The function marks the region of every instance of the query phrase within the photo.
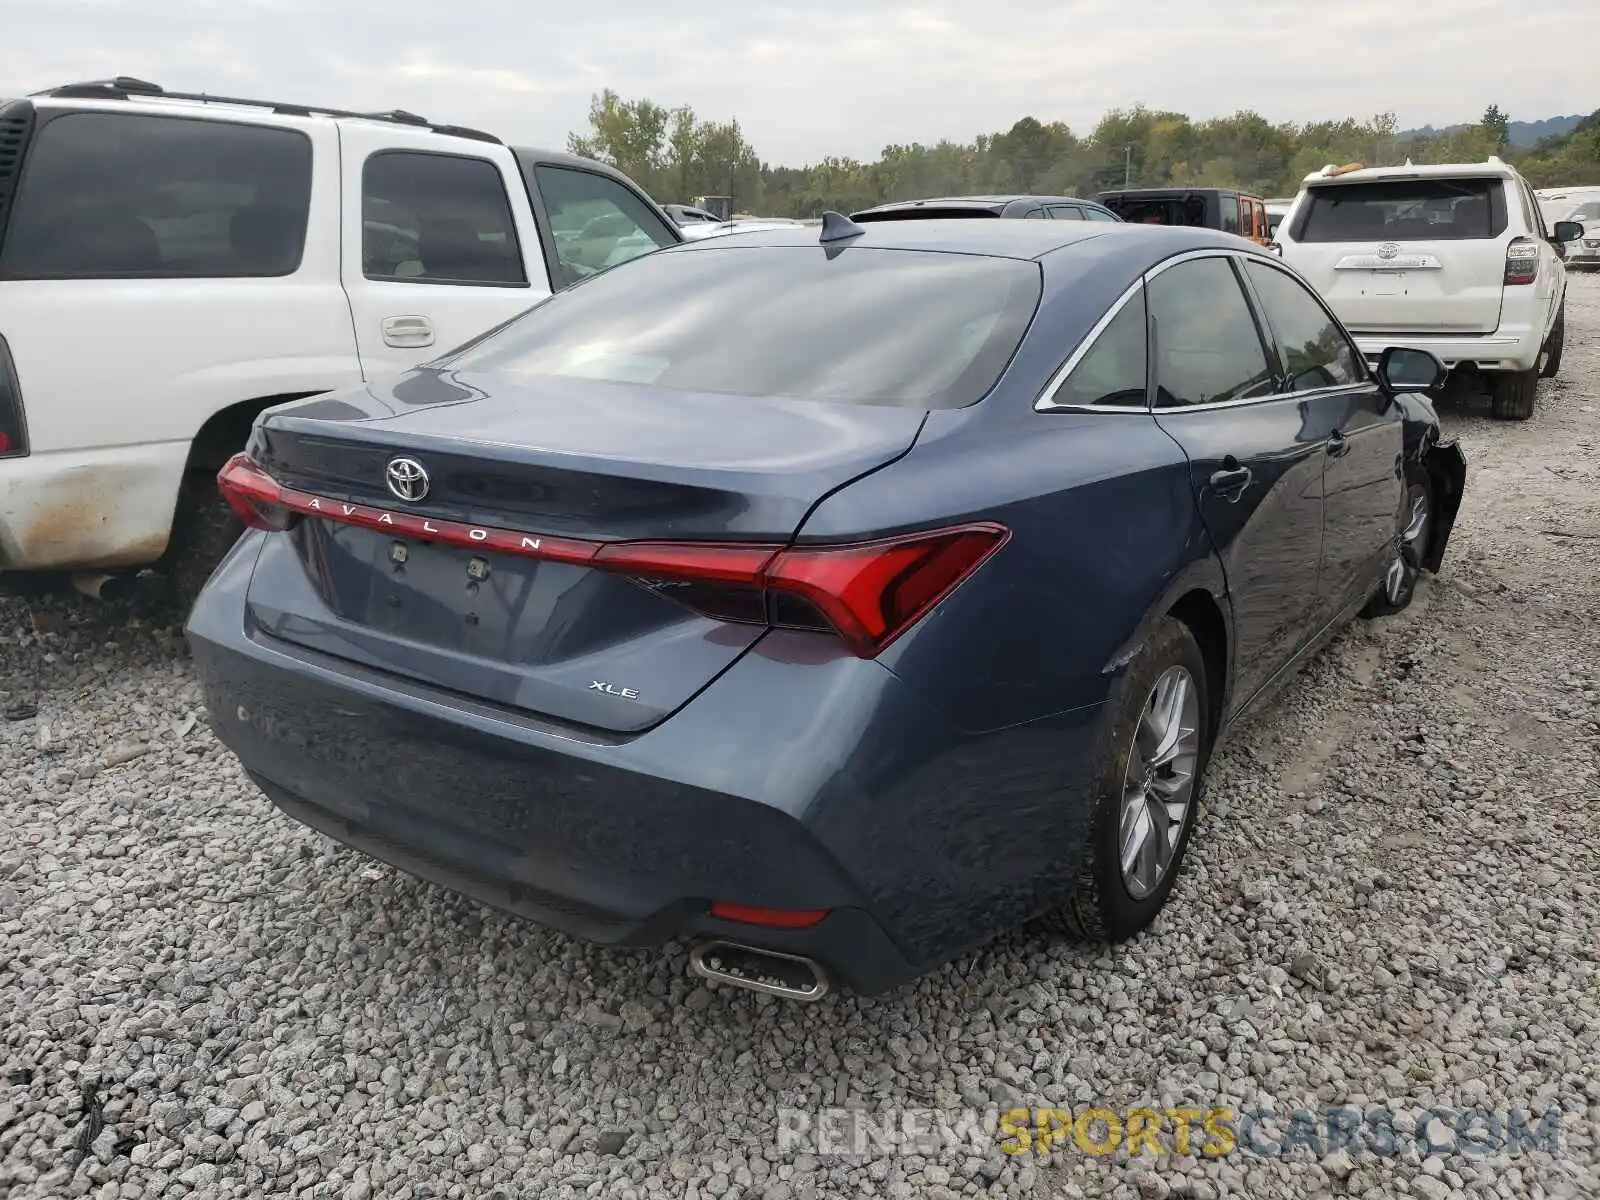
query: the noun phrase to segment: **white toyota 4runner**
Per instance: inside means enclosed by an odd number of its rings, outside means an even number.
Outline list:
[[[1373,362],[1385,347],[1398,344],[1429,350],[1455,372],[1483,372],[1489,384],[1495,417],[1523,421],[1532,414],[1538,378],[1555,376],[1563,353],[1565,274],[1561,244],[1575,236],[1564,221],[1548,230],[1533,192],[1515,168],[1493,157],[1479,164],[1327,169],[1307,177],[1275,239],[1283,257],[1315,285]]]
[[[400,113],[372,114],[178,94],[126,77],[0,102],[0,570],[73,569],[87,591],[103,586],[107,572],[153,565],[192,595],[239,531],[214,489],[215,472],[244,443],[257,413],[274,404],[391,376],[447,352],[582,277],[683,238],[676,225],[623,174],[583,158],[507,147],[491,136]]]

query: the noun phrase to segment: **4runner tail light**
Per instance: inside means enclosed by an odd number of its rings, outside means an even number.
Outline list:
[[[0,335],[0,458],[24,457],[29,453],[28,442],[19,382],[7,341]]]
[[[873,658],[919,620],[1009,540],[1010,531],[995,523],[979,522],[858,543],[798,546],[732,542],[596,542],[464,523],[336,500],[286,488],[245,454],[237,454],[218,473],[219,492],[248,527],[282,532],[307,515],[425,541],[582,565],[619,574],[648,589],[716,619],[834,633],[859,657]]]
[[[1508,245],[1504,276],[1504,285],[1525,285],[1534,283],[1537,279],[1539,263],[1539,246],[1533,238],[1517,237]]]

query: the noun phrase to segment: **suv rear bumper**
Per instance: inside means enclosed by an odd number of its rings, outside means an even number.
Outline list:
[[[45,570],[149,565],[161,556],[169,539],[175,506],[190,448],[187,440],[79,451],[35,452],[27,457],[0,460],[0,570]]]
[[[1482,370],[1511,371],[1528,371],[1536,365],[1543,342],[1543,332],[1526,327],[1520,329],[1504,327],[1492,334],[1452,336],[1424,333],[1419,334],[1393,333],[1373,334],[1353,333],[1359,349],[1370,365],[1375,365],[1383,350],[1394,345],[1430,351],[1451,369],[1471,364]]]

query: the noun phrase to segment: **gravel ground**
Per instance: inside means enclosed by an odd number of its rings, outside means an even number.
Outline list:
[[[1600,1194],[1600,937],[1600,507],[1600,277],[1573,280],[1565,368],[1526,426],[1491,423],[1478,400],[1441,406],[1472,460],[1468,497],[1445,570],[1404,616],[1348,632],[1215,761],[1208,811],[1168,913],[1152,933],[1109,953],[1016,936],[884,999],[833,997],[807,1009],[707,987],[686,976],[685,954],[603,953],[478,908],[339,848],[274,813],[197,720],[199,700],[173,626],[57,594],[0,599],[0,709],[0,836],[0,1193],[10,1196],[642,1197],[1267,1196],[1592,1196]],[[779,1108],[1087,1106],[1349,1108],[1396,1129],[1400,1154],[1303,1143],[1281,1154],[1148,1152],[1004,1155],[994,1148],[829,1157],[778,1144]],[[1557,1147],[1422,1155],[1415,1137],[1432,1107],[1562,1113]]]

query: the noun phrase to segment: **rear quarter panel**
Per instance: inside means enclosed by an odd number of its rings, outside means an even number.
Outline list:
[[[871,721],[887,738],[862,740],[894,764],[864,796],[825,789],[806,823],[858,878],[870,881],[871,899],[910,958],[935,963],[1061,903],[1083,864],[1097,766],[1107,749],[1109,688],[1155,621],[1185,592],[1197,586],[1221,597],[1221,579],[1192,501],[1186,457],[1148,414],[1026,413],[1026,419],[989,425],[965,411],[934,413],[910,455],[823,501],[803,528],[802,537],[840,537],[980,519],[1001,521],[1013,532],[1009,542],[878,659],[906,685],[906,704]],[[905,706],[923,715],[907,721]]]
[[[962,410],[932,413],[917,446],[904,459],[825,500],[803,525],[800,540],[853,537],[921,526],[993,519],[1012,531],[1011,541],[916,626],[890,646],[879,660],[971,734],[1008,728],[1103,702],[1116,672],[1136,650],[1144,632],[1182,593],[1200,586],[1222,601],[1222,582],[1194,504],[1186,456],[1151,416],[1142,413],[1028,412],[1023,420],[990,422]]]

